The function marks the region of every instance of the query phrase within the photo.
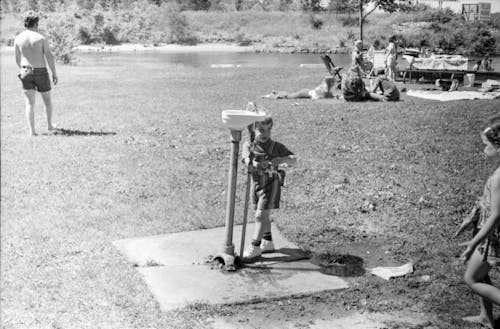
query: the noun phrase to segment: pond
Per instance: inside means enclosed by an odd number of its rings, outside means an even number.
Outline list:
[[[129,64],[140,62],[179,64],[194,67],[282,67],[298,67],[302,64],[315,64],[312,66],[322,67],[323,64],[319,54],[277,54],[245,52],[149,52],[139,52],[135,53],[76,53],[79,60],[79,65],[107,65],[111,63],[116,64],[118,58],[120,63]],[[349,63],[349,55],[330,55],[336,66],[341,66],[346,67]]]
[[[323,63],[319,54],[287,54],[265,53],[241,52],[200,52],[193,51],[189,52],[147,52],[125,53],[76,53],[79,60],[79,65],[130,65],[136,63],[147,64],[167,64],[184,65],[194,67],[217,67],[221,68],[242,67],[267,67],[271,68],[282,67],[299,67],[304,63],[303,67],[323,68]],[[350,55],[346,54],[329,54],[336,66],[348,67],[350,63]],[[493,67],[496,71],[500,71],[500,57],[493,57]],[[404,67],[406,63],[404,60],[400,60],[400,67]],[[474,65],[475,61],[469,60],[469,69]]]

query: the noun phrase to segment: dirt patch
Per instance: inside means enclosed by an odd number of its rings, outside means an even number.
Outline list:
[[[402,328],[406,329],[415,328],[433,328],[430,326],[426,326],[427,321],[424,314],[407,312],[384,313],[372,312],[345,311],[341,309],[323,309],[318,312],[307,310],[304,305],[298,317],[292,314],[287,314],[283,316],[282,312],[252,312],[234,317],[216,318],[208,319],[207,324],[219,329],[242,329],[275,328],[286,329],[290,328],[313,329],[371,329],[394,328]]]

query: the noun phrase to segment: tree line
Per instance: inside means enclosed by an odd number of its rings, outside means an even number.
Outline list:
[[[182,10],[232,10],[237,11],[248,10],[281,11],[298,10],[316,12],[323,11],[327,11],[339,13],[356,13],[359,9],[360,5],[365,6],[371,2],[373,7],[379,6],[382,8],[406,8],[410,2],[389,0],[2,0],[0,8],[2,12],[18,13],[30,10],[45,12],[54,12],[69,6],[86,10],[91,10],[97,7],[107,10],[117,10],[129,8],[138,2],[145,2],[159,6],[167,4],[173,4],[177,6]]]

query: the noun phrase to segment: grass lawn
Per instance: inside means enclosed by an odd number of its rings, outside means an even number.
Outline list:
[[[1,60],[1,317],[4,328],[204,328],[206,317],[235,315],[277,307],[275,303],[214,307],[198,304],[176,312],[161,312],[138,273],[111,244],[118,239],[224,226],[229,140],[229,132],[221,125],[220,112],[225,109],[243,109],[251,99],[269,109],[275,117],[274,137],[299,155],[299,164],[287,173],[282,209],[273,217],[278,228],[290,240],[311,251],[324,250],[347,253],[359,246],[372,244],[388,252],[383,260],[364,255],[364,262],[373,266],[384,261],[399,262],[414,261],[414,274],[387,282],[368,275],[352,280],[352,287],[343,292],[328,292],[289,301],[281,307],[292,319],[300,305],[311,305],[311,309],[345,307],[369,311],[396,311],[408,309],[428,314],[429,324],[441,328],[471,328],[459,318],[478,312],[478,304],[462,281],[463,267],[453,259],[462,250],[449,237],[473,203],[493,167],[484,161],[479,133],[489,117],[498,112],[500,101],[463,101],[439,103],[403,96],[402,103],[346,103],[330,100],[261,100],[257,98],[273,89],[293,90],[318,84],[325,72],[296,70],[292,67],[220,69],[124,59],[120,62],[81,63],[76,66],[58,66],[59,84],[53,92],[55,122],[71,134],[46,136],[41,98],[37,97],[37,126],[40,137],[27,138],[23,99],[12,54],[2,53]],[[241,215],[244,192],[244,174],[240,170],[236,213]],[[417,277],[431,275],[428,282],[418,282]]]

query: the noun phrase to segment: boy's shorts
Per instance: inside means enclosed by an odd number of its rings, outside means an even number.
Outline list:
[[[274,177],[266,180],[268,181],[262,181],[252,180],[252,192],[254,208],[256,210],[262,210],[277,209],[279,208],[281,191],[281,185],[279,180],[276,176],[272,176]]]
[[[18,76],[21,81],[24,90],[30,90],[34,89],[39,91],[37,92],[46,92],[51,90],[51,85],[49,76],[47,68],[34,68],[27,66],[23,66]]]

